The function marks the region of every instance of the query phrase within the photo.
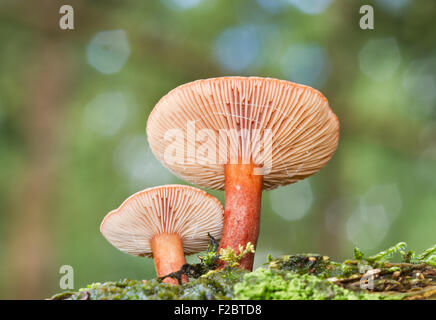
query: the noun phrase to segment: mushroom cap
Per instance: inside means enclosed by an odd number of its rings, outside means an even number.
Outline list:
[[[100,230],[107,240],[118,249],[132,255],[153,257],[151,241],[154,236],[164,233],[179,235],[182,241],[185,255],[193,254],[206,250],[210,241],[208,233],[217,239],[221,238],[224,210],[219,200],[200,189],[194,187],[182,185],[166,185],[146,189],[135,193],[124,201],[119,208],[108,213],[101,223]]]
[[[223,190],[225,181],[224,168],[225,163],[252,163],[263,170],[263,189],[267,190],[299,181],[319,171],[330,159],[337,147],[339,136],[339,123],[336,116],[329,107],[327,99],[318,91],[310,87],[287,81],[270,78],[250,77],[222,77],[195,81],[177,87],[161,98],[150,114],[147,123],[147,132],[149,144],[156,157],[175,174],[189,182],[202,187]],[[228,147],[222,152],[226,142]]]

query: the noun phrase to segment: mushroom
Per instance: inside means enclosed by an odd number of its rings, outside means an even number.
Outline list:
[[[137,256],[153,257],[158,278],[177,271],[186,263],[185,256],[206,250],[210,240],[208,233],[218,240],[221,236],[224,210],[219,200],[199,189],[193,187],[180,185],[166,185],[146,189],[134,194],[124,201],[119,208],[108,213],[103,220],[101,225],[100,230],[107,240],[118,249],[126,253]],[[163,282],[174,284],[178,284],[177,279],[167,278]],[[188,281],[185,276],[183,282]]]
[[[329,107],[327,99],[318,91],[310,87],[278,79],[254,77],[223,77],[195,81],[179,86],[164,96],[153,109],[147,121],[147,132],[149,144],[156,157],[175,174],[189,182],[202,187],[220,190],[225,190],[225,208],[223,233],[219,248],[230,247],[237,251],[239,243],[244,246],[249,242],[256,246],[259,230],[262,191],[297,182],[312,175],[325,166],[337,148],[339,133],[339,121]],[[240,267],[252,270],[254,255],[250,254],[240,261]]]

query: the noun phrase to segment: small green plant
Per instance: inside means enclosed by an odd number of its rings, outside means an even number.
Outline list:
[[[355,247],[354,248],[354,258],[357,260],[363,260],[364,256],[364,253],[359,249],[361,248]]]
[[[219,258],[219,256],[217,252],[219,246],[219,242],[215,239],[208,233],[209,239],[210,237],[210,242],[208,246],[208,248],[204,255],[197,256],[203,265],[209,269],[214,269],[218,266],[217,265]]]
[[[354,248],[354,258],[359,261],[366,262],[373,264],[377,264],[385,262],[398,252],[402,258],[402,262],[415,264],[420,263],[425,263],[434,267],[436,266],[436,245],[429,248],[422,253],[418,255],[412,250],[407,250],[407,245],[404,241],[397,244],[370,257],[365,257],[365,254],[357,247]]]
[[[436,266],[436,245],[434,245],[434,246],[426,250],[416,258],[418,261],[427,263],[428,264],[434,266]]]
[[[436,245],[433,245],[435,246],[429,248],[422,253],[418,255],[413,251],[411,250],[407,251],[403,251],[401,252],[403,259],[404,262],[411,263],[425,263],[434,267],[436,267]]]
[[[219,253],[220,257],[221,260],[225,262],[228,266],[233,268],[238,266],[239,265],[239,261],[246,255],[250,253],[254,253],[255,252],[254,247],[254,245],[249,242],[248,241],[245,248],[241,245],[239,243],[239,254],[236,253],[233,249],[229,247],[225,248],[226,249],[222,248],[221,249]]]
[[[370,257],[365,258],[366,261],[373,263],[385,261],[392,257],[395,253],[398,253],[405,250],[407,246],[406,242],[401,242],[393,246]]]

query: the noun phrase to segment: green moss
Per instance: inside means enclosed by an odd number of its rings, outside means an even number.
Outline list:
[[[290,272],[260,268],[255,271],[245,275],[243,281],[236,284],[234,288],[235,296],[239,299],[262,300],[374,300],[385,299],[385,297],[380,295],[361,292],[356,293],[324,280],[322,280],[315,276],[306,274],[302,275]]]
[[[212,273],[206,277],[201,277],[184,284],[176,286],[163,283],[155,279],[144,281],[131,280],[127,279],[118,282],[94,283],[85,288],[79,290],[79,292],[67,293],[62,293],[53,297],[52,299],[60,299],[79,300],[83,299],[90,300],[181,300],[185,299],[194,300],[203,299],[201,300],[218,299],[225,300],[234,298],[233,285],[237,282],[241,281],[245,271],[237,269],[226,269],[218,271]]]
[[[190,277],[190,282],[175,286],[162,283],[161,279],[139,281],[126,279],[118,282],[94,283],[76,292],[66,292],[56,295],[51,299],[141,299],[145,300],[170,299],[249,299],[344,300],[393,299],[436,299],[436,288],[435,247],[429,249],[419,256],[412,251],[407,251],[404,242],[399,244],[366,259],[364,252],[356,248],[354,252],[354,260],[347,260],[342,263],[331,261],[329,257],[316,254],[306,254],[288,255],[274,259],[270,255],[265,267],[250,273],[236,268],[228,267],[222,270],[214,270],[218,257],[215,244],[201,260],[201,264],[191,265],[184,265],[177,275],[185,274]],[[401,262],[394,263],[387,260],[398,254],[402,257]],[[371,287],[361,285],[368,284],[365,279],[368,274],[372,274]]]
[[[318,276],[322,278],[345,276],[348,274],[353,272],[354,270],[343,264],[332,262],[329,257],[316,254],[298,254],[296,255],[286,255],[276,259],[273,259],[270,255],[269,258],[268,267],[271,269],[287,271],[293,272],[301,275],[304,274],[309,274]]]

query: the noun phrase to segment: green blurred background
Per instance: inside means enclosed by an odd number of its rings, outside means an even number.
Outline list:
[[[229,75],[252,75],[287,79],[315,87],[325,94],[342,125],[338,151],[323,170],[305,181],[263,194],[261,230],[255,265],[260,266],[269,252],[274,256],[302,252],[318,252],[339,260],[350,256],[354,244],[371,253],[400,241],[406,241],[413,250],[422,250],[436,243],[436,0],[241,0],[65,1],[0,0],[0,298],[46,298],[59,291],[60,266],[71,265],[74,269],[75,290],[89,283],[125,278],[144,279],[154,277],[153,260],[123,254],[108,243],[99,232],[99,225],[106,213],[120,205],[130,194],[147,187],[170,183],[182,183],[155,159],[147,145],[145,126],[148,114],[160,97],[176,86],[196,79]],[[59,29],[59,9],[62,4],[71,4],[75,11],[75,31]],[[361,30],[359,9],[362,4],[372,4],[375,11],[375,30]],[[210,192],[223,201],[223,192]]]

